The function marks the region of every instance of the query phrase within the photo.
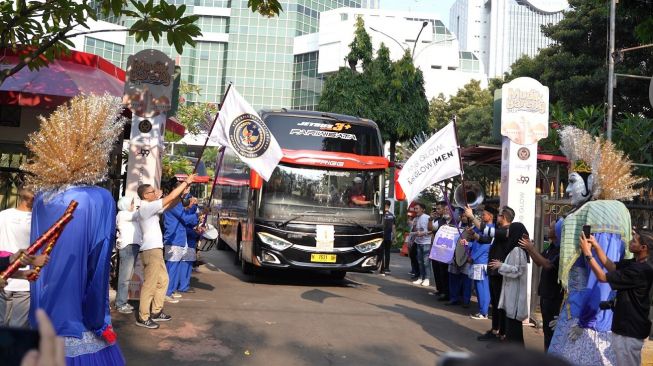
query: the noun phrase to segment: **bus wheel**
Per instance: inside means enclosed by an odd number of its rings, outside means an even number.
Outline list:
[[[227,245],[225,241],[223,240],[218,236],[217,243],[217,250],[225,250],[227,249]]]
[[[330,272],[330,276],[332,279],[339,280],[343,280],[345,277],[347,273],[346,271],[332,271]]]
[[[254,265],[241,258],[241,269],[244,275],[255,275],[255,271],[256,269]]]
[[[239,265],[241,262],[241,245],[239,241],[236,245],[236,251],[234,257],[234,263],[235,265]]]

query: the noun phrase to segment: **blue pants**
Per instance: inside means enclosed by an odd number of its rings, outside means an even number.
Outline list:
[[[169,278],[169,283],[166,295],[171,296],[173,292],[184,292],[188,290],[190,286],[190,282],[192,267],[193,262],[189,261],[166,261],[166,267],[168,272]]]
[[[431,261],[429,257],[431,249],[431,244],[412,244],[416,245],[417,253],[417,260],[418,262],[420,275],[422,280],[429,279],[430,281],[432,269],[431,265]]]
[[[115,302],[117,308],[126,304],[128,300],[128,296],[129,284],[132,277],[137,257],[141,246],[137,244],[131,244],[119,250],[119,258],[120,262],[119,264],[118,285]]]
[[[471,292],[472,282],[470,278],[465,274],[459,273],[460,274],[449,273],[449,289],[450,291],[449,296],[451,302],[461,302],[464,304],[469,304],[471,300]],[[462,290],[462,298],[460,297]]]
[[[478,302],[479,306],[479,312],[483,315],[487,316],[489,311],[490,297],[489,280],[486,276],[486,278],[482,280],[473,280],[473,284],[474,284],[477,295]]]

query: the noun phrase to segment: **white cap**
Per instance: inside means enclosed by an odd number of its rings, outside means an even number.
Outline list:
[[[362,178],[357,176],[357,178],[356,176],[353,180],[354,183],[363,183],[363,179]]]

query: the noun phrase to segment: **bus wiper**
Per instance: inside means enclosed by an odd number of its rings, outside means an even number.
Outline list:
[[[368,227],[361,224],[353,220],[348,220],[350,219],[346,220],[348,223],[356,225],[361,228],[365,230],[369,233],[371,233],[372,229],[371,227]]]
[[[322,214],[326,215],[329,213],[324,213],[312,211],[306,211],[306,212],[296,215],[276,226],[278,228],[284,227],[289,223],[298,219],[305,216],[309,216],[322,215]]]

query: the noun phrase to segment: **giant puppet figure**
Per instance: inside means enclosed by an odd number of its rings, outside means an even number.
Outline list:
[[[560,356],[577,365],[615,365],[615,356],[610,344],[610,333],[613,311],[599,309],[599,303],[609,299],[611,291],[609,284],[598,282],[579,249],[579,239],[583,225],[590,225],[592,233],[610,260],[616,263],[625,255],[631,255],[626,249],[631,238],[631,221],[629,212],[619,200],[630,199],[637,193],[631,188],[642,180],[631,175],[632,164],[611,142],[602,140],[574,127],[565,127],[560,131],[561,149],[570,162],[570,167],[567,190],[574,208],[563,221],[560,239],[560,255],[559,278],[567,294],[562,306],[548,352]]]
[[[35,240],[59,218],[73,200],[79,203],[72,219],[62,232],[51,254],[48,266],[44,267],[39,278],[31,286],[30,323],[36,328],[35,310],[39,308],[43,309],[51,319],[57,335],[64,338],[66,363],[70,365],[124,365],[124,359],[118,346],[111,324],[109,309],[109,280],[110,258],[115,239],[115,203],[109,191],[94,185],[106,178],[110,152],[117,137],[122,131],[124,120],[118,117],[122,109],[118,99],[107,96],[78,96],[72,99],[69,104],[60,106],[47,119],[42,117],[40,129],[29,137],[27,145],[34,157],[22,168],[32,174],[27,182],[37,193],[33,206],[31,240]]]

